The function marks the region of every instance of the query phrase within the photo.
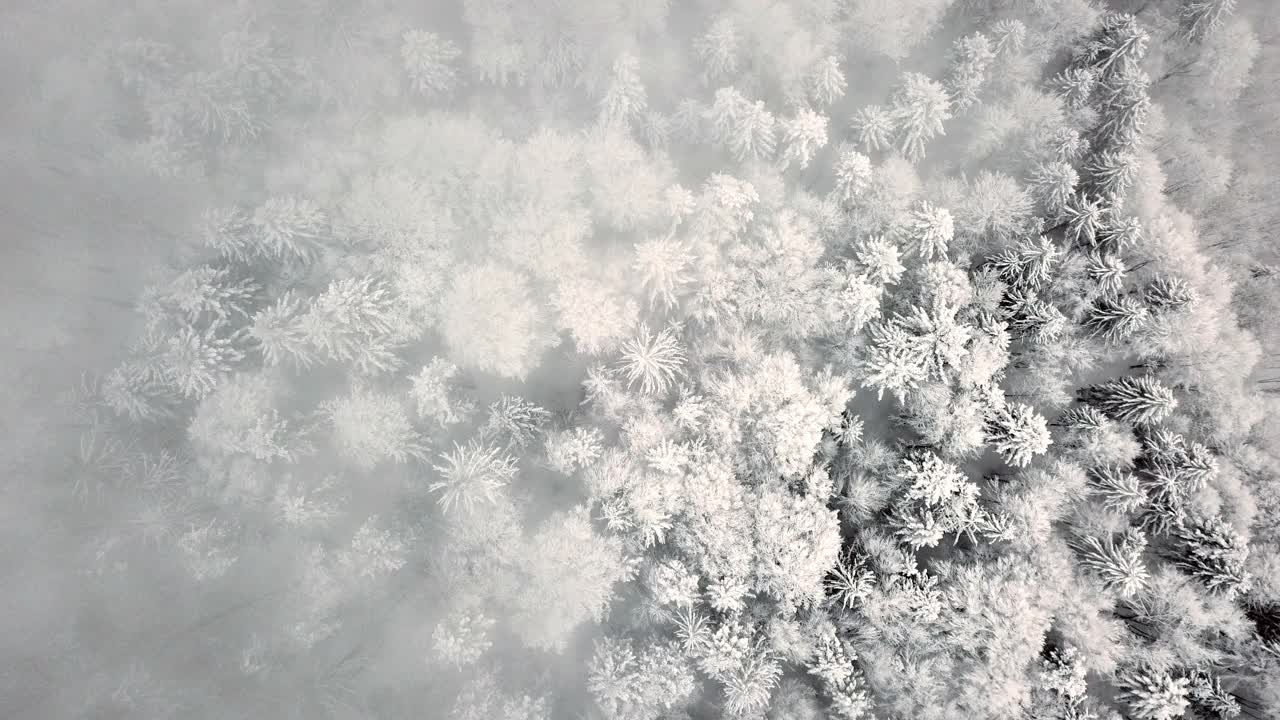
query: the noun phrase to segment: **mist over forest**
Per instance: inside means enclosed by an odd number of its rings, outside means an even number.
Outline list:
[[[1275,169],[1280,168],[1280,14],[1261,0],[12,0],[0,6],[0,375],[0,717],[18,720],[1207,720],[1280,718],[1280,281]]]

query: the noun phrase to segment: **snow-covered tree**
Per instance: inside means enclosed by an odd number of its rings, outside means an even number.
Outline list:
[[[551,415],[547,410],[522,398],[505,394],[488,407],[488,416],[480,432],[484,439],[499,443],[509,449],[522,450],[530,446],[550,419]]]
[[[996,53],[989,39],[981,33],[973,33],[956,40],[951,51],[951,64],[945,83],[953,107],[961,112],[978,102],[978,96],[987,78],[990,65],[996,58]]]
[[[1138,530],[1127,530],[1119,542],[1110,537],[1103,539],[1091,536],[1081,538],[1074,544],[1080,563],[1094,573],[1105,586],[1114,589],[1123,597],[1130,597],[1144,588],[1149,577],[1144,558],[1147,545],[1146,539]]]
[[[1177,544],[1177,565],[1202,582],[1212,591],[1232,595],[1249,590],[1252,579],[1246,567],[1249,553],[1248,545],[1240,535],[1220,518],[1203,518],[1195,517],[1176,527],[1173,534]]]
[[[702,76],[707,81],[713,81],[729,76],[736,71],[740,59],[742,38],[733,19],[729,17],[722,17],[714,20],[707,32],[694,41],[694,51],[704,65]]]
[[[1121,421],[1139,424],[1151,423],[1160,421],[1176,408],[1178,403],[1171,390],[1163,385],[1153,375],[1138,375],[1119,378],[1086,388],[1082,393],[1086,401],[1110,416]]]
[[[806,81],[809,96],[817,106],[830,106],[844,95],[846,88],[846,81],[845,76],[840,67],[839,58],[828,54],[818,61],[809,71]]]
[[[897,284],[905,271],[898,246],[885,236],[870,236],[858,242],[855,246],[855,257],[870,279],[883,285]]]
[[[623,53],[613,63],[611,80],[600,103],[600,121],[607,125],[625,126],[633,119],[638,117],[647,107],[646,92],[638,71],[640,60],[630,53]]]
[[[1147,309],[1131,295],[1114,296],[1108,295],[1098,300],[1086,312],[1082,325],[1093,334],[1101,336],[1112,342],[1119,342],[1133,339],[1148,323],[1149,315]]]
[[[423,30],[410,30],[403,34],[400,55],[412,89],[417,93],[438,96],[446,95],[454,90],[457,82],[457,73],[452,64],[462,55],[460,49],[450,40],[436,33]]]
[[[632,267],[639,275],[652,304],[669,306],[674,305],[679,294],[692,279],[691,273],[694,259],[684,243],[674,237],[661,237],[644,241],[635,245],[635,257]]]
[[[1008,403],[998,410],[989,422],[989,435],[992,445],[1010,465],[1021,467],[1029,464],[1033,457],[1045,453],[1052,443],[1046,420],[1031,407],[1021,403]]]
[[[1031,185],[1046,210],[1053,215],[1062,213],[1075,196],[1079,180],[1077,171],[1071,164],[1060,161],[1052,161],[1035,166],[1030,179]]]
[[[433,358],[429,363],[423,366],[419,373],[411,378],[410,393],[416,403],[417,413],[420,418],[430,418],[444,428],[464,421],[475,411],[474,403],[468,398],[460,393],[457,384],[459,371],[457,367],[443,358]]]
[[[878,105],[869,105],[858,110],[851,120],[851,128],[856,137],[857,141],[866,152],[872,153],[889,148],[892,144],[894,131],[894,117],[891,112]]]
[[[586,506],[571,511],[558,513],[542,524],[519,554],[520,591],[502,599],[510,613],[511,626],[520,640],[529,647],[556,651],[565,648],[572,633],[581,623],[601,620],[614,594],[614,585],[630,576],[630,568],[623,555],[621,539],[599,535],[594,529]]]
[[[927,261],[938,257],[945,258],[950,244],[954,236],[954,222],[950,212],[947,208],[936,207],[927,201],[922,201],[912,213],[908,230],[908,235],[913,252],[920,258]]]
[[[841,146],[837,158],[834,170],[836,178],[833,192],[843,205],[850,206],[866,191],[870,184],[873,170],[870,159],[865,155],[849,146]]]
[[[482,265],[463,269],[454,276],[451,287],[444,299],[440,329],[452,357],[461,366],[508,377],[523,378],[536,366],[543,351],[557,343],[557,338],[550,331],[524,277],[516,272],[492,265]]]
[[[792,494],[765,489],[760,494],[754,511],[756,520],[755,543],[757,558],[755,589],[780,601],[784,606],[799,607],[813,606],[823,598],[823,580],[836,562],[840,549],[839,522],[836,512],[827,509],[825,497],[798,497]]]
[[[716,91],[712,105],[707,110],[704,117],[717,142],[740,161],[751,159],[767,159],[774,155],[777,142],[777,125],[774,115],[766,109],[763,101],[751,101],[735,88],[725,87]]]
[[[1153,668],[1133,667],[1117,674],[1115,684],[1133,716],[1147,720],[1171,720],[1182,716],[1189,706],[1190,679],[1183,677],[1175,677],[1167,671]]]
[[[827,144],[827,117],[806,108],[801,108],[794,117],[784,119],[780,124],[784,143],[780,159],[784,166],[794,163],[802,169],[806,168],[816,152]]]
[[[1237,0],[1184,0],[1178,10],[1178,19],[1182,29],[1188,37],[1194,40],[1199,40],[1219,29],[1228,18],[1235,12]]]
[[[629,386],[638,386],[642,393],[662,395],[666,393],[683,374],[686,354],[678,336],[679,329],[675,326],[669,326],[654,334],[645,323],[641,323],[632,338],[622,343],[620,350],[618,370],[626,379]]]
[[[951,101],[944,87],[923,74],[911,72],[904,74],[901,84],[893,97],[890,113],[894,123],[897,147],[904,157],[915,163],[924,157],[926,144],[935,137],[945,134],[944,123],[951,118]]]
[[[437,501],[445,512],[461,511],[468,514],[485,505],[495,502],[497,492],[508,484],[517,471],[515,458],[494,447],[472,441],[465,445],[454,445],[453,449],[439,455],[439,464],[433,466],[439,478],[428,485],[428,491],[438,494]]]
[[[425,451],[421,438],[409,419],[408,412],[396,398],[388,394],[354,387],[350,393],[322,403],[321,411],[331,427],[335,446],[341,455],[359,469],[370,470],[382,461],[404,462],[413,457],[421,457]]]

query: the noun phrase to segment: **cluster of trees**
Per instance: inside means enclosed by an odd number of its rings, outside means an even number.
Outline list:
[[[1087,0],[917,0],[528,3],[464,0],[460,9],[308,1],[216,12],[189,42],[164,41],[170,17],[143,1],[118,23],[131,34],[96,48],[93,101],[110,108],[108,161],[170,178],[200,178],[200,208],[139,297],[137,329],[114,365],[90,370],[68,403],[79,432],[65,474],[66,500],[96,519],[79,530],[84,631],[51,674],[77,681],[54,701],[84,716],[365,716],[532,719],[819,718],[1266,718],[1280,713],[1280,529],[1265,511],[1280,504],[1273,431],[1258,423],[1275,402],[1258,387],[1261,318],[1236,313],[1242,295],[1280,275],[1259,262],[1239,286],[1199,233],[1227,211],[1187,200],[1204,167],[1169,162],[1180,122],[1161,93],[1208,72],[1198,104],[1235,103],[1249,70],[1229,47],[1247,19],[1232,0],[1168,0],[1105,8]]]

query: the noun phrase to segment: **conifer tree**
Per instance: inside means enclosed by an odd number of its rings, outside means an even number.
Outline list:
[[[990,65],[996,58],[995,51],[987,37],[981,33],[973,33],[956,40],[951,51],[951,66],[945,82],[953,107],[962,112],[978,102],[978,96],[986,80]]]
[[[1201,40],[1206,36],[1221,27],[1228,17],[1235,12],[1237,0],[1184,0],[1178,11],[1178,19],[1183,32],[1192,40]]]
[[[1101,539],[1091,536],[1080,539],[1072,545],[1079,555],[1081,564],[1095,573],[1105,586],[1117,590],[1122,597],[1131,597],[1144,588],[1149,577],[1144,558],[1147,545],[1145,537],[1138,531],[1130,529],[1124,534],[1119,542],[1112,538]]]
[[[954,224],[952,216],[948,209],[934,206],[927,201],[923,201],[912,213],[909,228],[909,235],[914,253],[920,258],[927,261],[939,257],[945,258],[948,247],[954,236]]]
[[[890,113],[894,122],[897,147],[904,157],[916,163],[924,157],[926,144],[936,136],[945,134],[944,123],[951,118],[951,101],[942,85],[922,74],[909,72],[904,75],[901,83],[893,98]]]
[[[412,88],[416,93],[440,96],[452,92],[457,82],[457,74],[452,65],[462,53],[452,41],[436,33],[423,30],[411,30],[404,32],[400,51],[402,60]]]
[[[1175,678],[1169,672],[1152,668],[1135,667],[1119,672],[1115,679],[1115,683],[1134,717],[1146,720],[1170,720],[1181,717],[1190,704],[1189,698],[1190,682],[1187,678]]]
[[[1015,467],[1023,467],[1030,463],[1034,456],[1044,454],[1052,443],[1046,420],[1031,407],[1021,403],[1008,403],[998,410],[988,423],[989,440],[1006,462]]]
[[[1113,343],[1132,339],[1148,322],[1148,313],[1146,308],[1131,295],[1105,296],[1088,309],[1082,322],[1083,326],[1093,334],[1102,336]]]
[[[801,169],[806,168],[816,152],[827,144],[827,118],[807,108],[801,108],[794,117],[783,120],[781,126],[784,144],[780,160],[784,167],[794,162]]]
[[[1086,401],[1115,419],[1136,424],[1159,422],[1177,407],[1178,403],[1171,390],[1164,386],[1152,375],[1123,377],[1086,388],[1082,394]]]
[[[810,70],[806,80],[809,95],[815,104],[821,107],[831,105],[844,95],[846,88],[846,81],[845,76],[840,67],[839,59],[831,54],[820,59]]]
[[[1247,591],[1251,583],[1250,573],[1246,569],[1249,550],[1243,538],[1220,518],[1202,518],[1194,516],[1175,528],[1173,534],[1178,547],[1176,565],[1202,582],[1212,591],[1231,595]]]
[[[859,143],[866,152],[872,153],[889,148],[892,144],[892,139],[894,131],[894,118],[891,112],[877,105],[871,105],[862,108],[852,117],[851,127]]]
[[[1195,301],[1196,297],[1194,292],[1182,278],[1175,276],[1160,276],[1148,283],[1142,290],[1142,300],[1156,313],[1162,313],[1176,311],[1189,305]]]

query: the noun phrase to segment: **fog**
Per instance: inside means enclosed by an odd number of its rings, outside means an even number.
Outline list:
[[[1280,276],[1271,238],[1276,21],[1267,4],[1217,0],[476,0],[14,1],[0,9],[0,375],[0,718],[412,718],[474,720],[1265,718],[1280,715],[1280,486],[1272,415]]]

